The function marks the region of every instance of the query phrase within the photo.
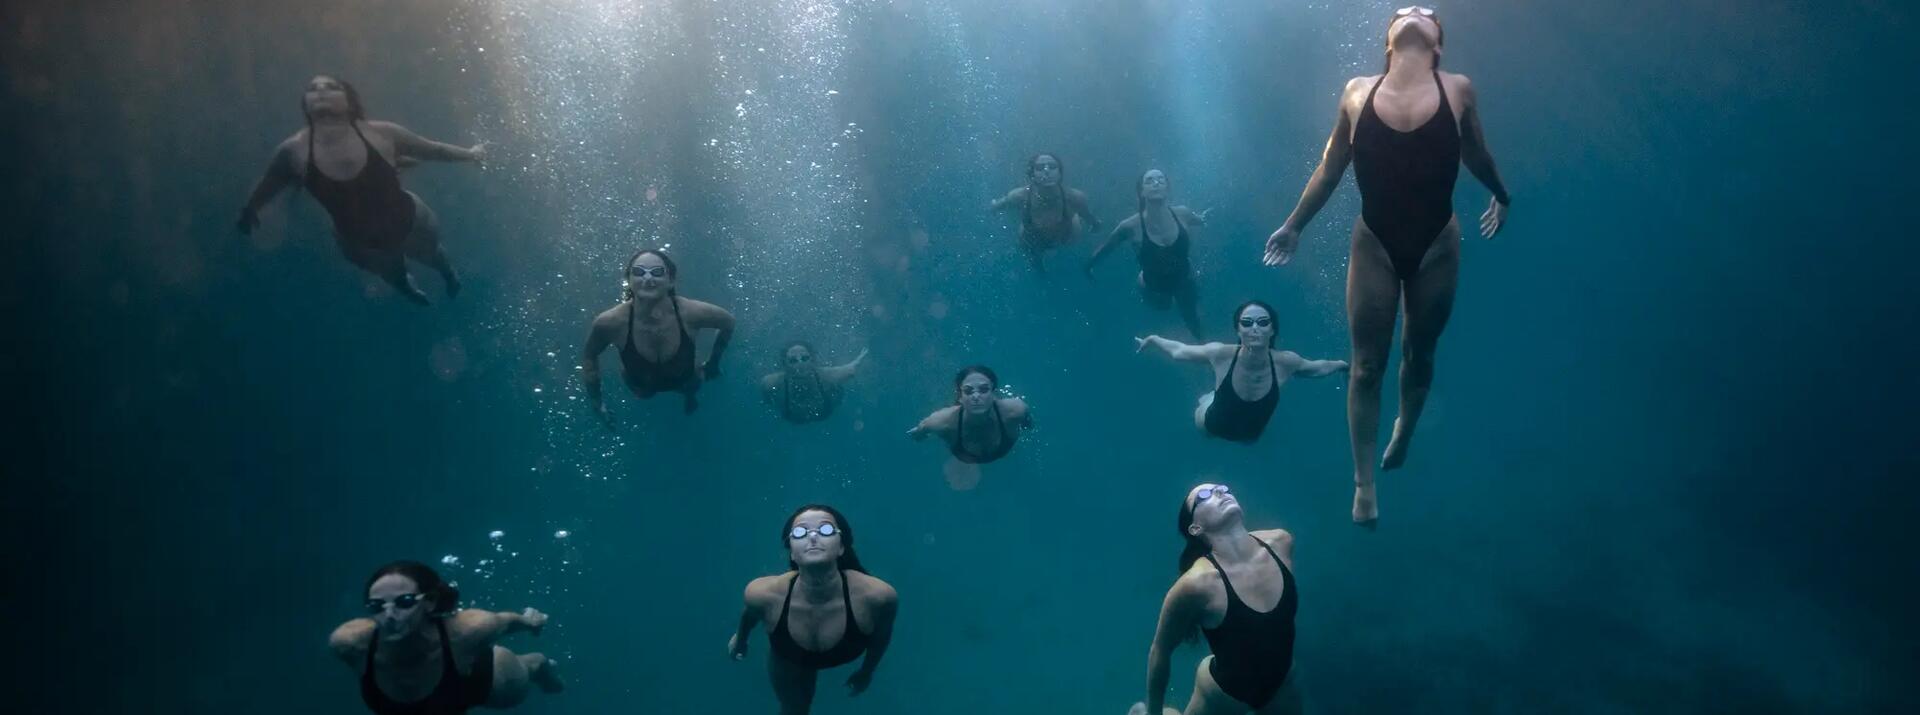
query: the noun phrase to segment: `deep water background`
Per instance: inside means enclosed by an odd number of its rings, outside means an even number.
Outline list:
[[[1283,344],[1312,357],[1342,357],[1345,241],[1358,204],[1349,179],[1284,270],[1258,266],[1260,242],[1286,215],[1319,155],[1344,78],[1378,71],[1387,3],[914,1],[254,3],[154,0],[0,5],[0,154],[9,346],[0,357],[10,407],[4,509],[11,712],[360,713],[353,678],[322,647],[329,628],[354,615],[364,574],[390,558],[461,559],[453,573],[474,605],[551,612],[548,633],[507,643],[564,657],[570,691],[519,708],[522,713],[772,712],[758,637],[747,665],[721,654],[747,579],[780,569],[779,523],[796,504],[824,500],[850,514],[865,562],[903,594],[897,639],[869,694],[849,701],[828,674],[815,709],[832,713],[1120,713],[1141,695],[1146,645],[1179,545],[1172,525],[1182,489],[1206,478],[1232,483],[1257,527],[1284,525],[1298,535],[1300,681],[1319,712],[1911,712],[1918,708],[1914,556],[1914,286],[1912,12],[1904,3],[1468,2],[1446,4],[1447,68],[1475,78],[1490,143],[1516,201],[1505,234],[1470,240],[1435,390],[1408,469],[1382,476],[1379,531],[1351,527],[1343,384],[1291,383],[1265,440],[1251,449],[1202,440],[1189,425],[1204,371],[1131,354],[1133,334],[1178,331],[1173,315],[1140,309],[1124,254],[1088,283],[1071,270],[1093,245],[1083,238],[1036,279],[984,203],[1018,183],[1028,153],[1054,151],[1109,225],[1132,211],[1132,180],[1150,166],[1170,173],[1177,202],[1219,208],[1194,245],[1208,325],[1250,296],[1280,307]],[[425,311],[403,304],[339,260],[323,213],[302,193],[275,202],[253,238],[235,236],[231,221],[274,144],[298,128],[302,83],[319,71],[352,79],[374,115],[450,142],[492,141],[488,166],[421,166],[404,179],[439,212],[467,292]],[[622,430],[605,434],[579,405],[574,366],[588,317],[614,302],[621,258],[654,243],[672,243],[688,293],[735,309],[741,333],[697,415],[612,395]],[[1034,406],[1039,428],[968,492],[948,488],[940,449],[899,435],[947,397],[953,369],[985,361]],[[870,346],[871,365],[829,423],[790,427],[762,410],[752,382],[794,336],[841,361]],[[1183,702],[1200,649],[1182,650],[1170,702]],[[1463,174],[1457,209],[1477,217],[1487,193]]]

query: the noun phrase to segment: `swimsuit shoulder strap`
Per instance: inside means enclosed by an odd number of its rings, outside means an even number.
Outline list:
[[[443,682],[450,682],[459,675],[455,662],[453,649],[451,643],[451,638],[446,627],[444,618],[436,618],[435,622],[436,628],[440,637],[443,660],[443,670],[449,677],[443,678]]]
[[[1239,601],[1237,594],[1231,583],[1226,571],[1219,563],[1210,552],[1204,556],[1215,568],[1220,575],[1224,587],[1229,600],[1229,609],[1233,603]]]
[[[686,336],[687,331],[679,309],[679,298],[676,293],[670,292],[668,296],[674,312],[677,326],[682,334]]]
[[[635,324],[637,320],[637,301],[631,299],[628,301],[629,311],[627,322],[628,332],[625,341],[625,346],[633,348],[637,350],[634,334]]]
[[[783,600],[783,604],[780,617],[780,622],[785,622],[790,608],[791,598],[796,587],[799,576],[797,569],[794,574],[794,578],[790,580],[786,595]]]
[[[1363,106],[1363,112],[1367,109],[1371,108],[1373,104],[1375,96],[1379,88],[1384,82],[1387,75],[1384,71],[1379,79],[1375,82],[1371,89]]]
[[[842,581],[843,599],[846,615],[846,632],[842,637],[857,635],[858,629],[851,597],[849,580],[845,569],[839,571]]]

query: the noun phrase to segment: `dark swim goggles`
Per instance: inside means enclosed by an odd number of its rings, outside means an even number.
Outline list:
[[[820,524],[815,530],[799,525],[794,526],[789,535],[790,539],[796,541],[804,539],[810,534],[817,534],[822,537],[833,537],[838,531],[832,523],[828,522]]]
[[[1242,327],[1254,327],[1256,326],[1264,328],[1272,325],[1272,321],[1270,317],[1247,318],[1242,318],[1238,319],[1238,324]]]
[[[415,607],[421,600],[425,598],[425,594],[417,593],[399,595],[390,600],[371,598],[367,599],[364,605],[366,610],[369,614],[378,614],[384,612],[389,602],[397,610],[406,610]]]

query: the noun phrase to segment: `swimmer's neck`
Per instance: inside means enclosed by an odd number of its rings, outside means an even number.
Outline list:
[[[310,124],[316,130],[342,130],[351,128],[351,122],[348,115],[341,113],[323,113],[321,114],[310,114]]]
[[[798,582],[804,593],[809,596],[808,600],[814,602],[830,600],[833,592],[838,591],[842,577],[837,563],[823,563],[825,564],[803,566],[798,569]],[[812,598],[817,595],[821,598]]]
[[[1051,185],[1042,184],[1037,181],[1030,180],[1029,185],[1029,190],[1033,193],[1036,198],[1056,198],[1064,195],[1063,184],[1062,182],[1057,181]]]
[[[1238,563],[1246,561],[1254,555],[1255,546],[1249,538],[1250,534],[1241,519],[1236,519],[1232,522],[1222,526],[1219,530],[1206,532],[1205,536],[1210,548],[1217,560],[1230,563]]]
[[[1432,48],[1416,45],[1394,49],[1391,65],[1385,76],[1385,80],[1393,82],[1396,87],[1416,80],[1425,81],[1429,80],[1435,68],[1436,53]]]
[[[1158,215],[1162,210],[1170,211],[1169,202],[1168,198],[1159,198],[1157,199],[1149,198],[1144,200],[1144,212],[1152,212],[1153,215]]]
[[[1238,348],[1247,355],[1253,357],[1258,357],[1266,355],[1270,349],[1266,344],[1249,344],[1242,342]]]
[[[430,623],[424,623],[410,634],[394,641],[380,643],[381,651],[387,656],[388,662],[408,664],[420,662],[438,649],[440,637],[438,628],[434,628]],[[380,637],[376,631],[375,638]]]
[[[667,305],[667,301],[673,297],[671,292],[666,292],[654,297],[648,298],[635,293],[629,300],[633,307],[637,309],[651,311]]]

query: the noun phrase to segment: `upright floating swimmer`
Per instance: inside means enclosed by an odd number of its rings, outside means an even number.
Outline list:
[[[1017,441],[1019,429],[1032,427],[1032,419],[1027,405],[1021,398],[997,396],[998,378],[991,368],[977,365],[961,369],[954,378],[955,404],[935,411],[907,432],[912,439],[919,440],[930,434],[937,434],[946,441],[955,460],[965,464],[983,464],[995,461],[1009,454]]]
[[[1351,159],[1362,198],[1362,214],[1352,230],[1347,295],[1354,367],[1350,375],[1348,414],[1356,485],[1351,518],[1364,525],[1378,518],[1372,458],[1377,442],[1380,386],[1398,310],[1405,305],[1399,411],[1391,440],[1380,461],[1382,470],[1401,467],[1432,382],[1435,348],[1451,312],[1457,282],[1461,233],[1452,208],[1453,188],[1462,162],[1493,194],[1479,225],[1483,235],[1491,239],[1503,226],[1510,201],[1483,138],[1476,91],[1467,76],[1438,72],[1445,36],[1433,9],[1412,5],[1397,11],[1387,27],[1387,68],[1383,75],[1350,79],[1342,94],[1337,121],[1320,162],[1291,216],[1266,242],[1265,263],[1276,266],[1290,261],[1303,230],[1338,185]]]
[[[1273,309],[1257,299],[1240,305],[1233,316],[1239,342],[1235,344],[1214,343],[1190,345],[1153,335],[1136,339],[1136,351],[1152,345],[1177,360],[1208,362],[1216,374],[1216,389],[1200,396],[1194,414],[1195,426],[1206,434],[1235,442],[1252,443],[1259,439],[1277,406],[1279,389],[1293,376],[1322,377],[1347,369],[1347,362],[1334,360],[1308,360],[1294,352],[1271,349],[1277,330]]]
[[[1181,316],[1194,340],[1205,340],[1197,313],[1195,278],[1189,257],[1191,241],[1188,226],[1204,226],[1209,209],[1194,213],[1187,206],[1169,206],[1170,181],[1160,169],[1150,169],[1138,179],[1136,190],[1139,208],[1137,214],[1118,223],[1108,238],[1094,252],[1084,267],[1090,279],[1093,267],[1114,244],[1123,240],[1136,245],[1140,269],[1137,280],[1143,302],[1154,310],[1164,310],[1177,304]]]
[[[348,82],[321,74],[309,81],[301,106],[307,127],[280,143],[237,220],[238,231],[249,234],[259,224],[258,211],[284,188],[300,182],[332,217],[337,245],[350,262],[389,283],[406,298],[423,306],[429,302],[406,267],[408,257],[440,272],[449,298],[457,294],[461,280],[440,245],[437,215],[416,195],[402,188],[397,169],[416,160],[479,162],[485,157],[484,143],[462,148],[426,139],[395,123],[367,119],[359,94]]]
[[[789,555],[789,572],[754,579],[745,588],[743,613],[727,648],[734,661],[745,659],[752,630],[761,624],[767,628],[771,653],[768,659],[769,673],[782,715],[805,715],[810,711],[819,672],[865,658],[844,683],[853,696],[866,691],[890,641],[897,605],[897,594],[889,584],[866,573],[854,550],[854,533],[846,519],[830,505],[804,505],[788,518],[781,540]]]
[[[626,384],[635,396],[644,399],[666,391],[680,391],[684,396],[684,411],[691,414],[697,407],[696,395],[703,381],[719,377],[719,362],[732,336],[734,316],[715,305],[676,295],[677,266],[663,251],[649,249],[638,252],[626,264],[622,302],[595,317],[582,353],[582,374],[591,408],[609,428],[613,423],[602,396],[598,361],[600,353],[617,342]],[[702,369],[696,369],[694,331],[709,328],[718,331],[711,352]]]
[[[804,341],[792,341],[781,352],[782,371],[767,375],[761,381],[763,402],[778,412],[783,419],[795,423],[806,423],[824,420],[837,408],[844,394],[844,384],[852,379],[868,353],[864,350],[851,362],[841,366],[825,367],[818,364],[813,346]]]
[[[538,637],[548,617],[531,607],[520,613],[457,609],[458,592],[427,565],[401,560],[376,569],[365,587],[367,617],[355,618],[338,627],[329,638],[334,656],[361,673],[360,690],[365,705],[376,715],[456,715],[477,707],[510,708],[524,701],[531,685],[547,693],[558,693],[564,688],[551,660],[539,653],[518,655],[495,643],[505,635],[527,630]]]
[[[1054,153],[1039,153],[1029,159],[1026,186],[1016,188],[990,204],[989,210],[997,212],[1018,206],[1021,220],[1018,238],[1021,247],[1036,270],[1044,272],[1043,258],[1045,253],[1070,243],[1083,224],[1088,231],[1097,231],[1100,227],[1099,221],[1090,211],[1085,193],[1064,186],[1064,165]]]
[[[1248,531],[1241,507],[1226,485],[1204,483],[1189,491],[1179,512],[1178,527],[1185,546],[1179,558],[1180,576],[1166,595],[1149,653],[1146,701],[1134,704],[1129,715],[1156,713],[1180,715],[1179,711],[1164,707],[1173,651],[1197,630],[1204,635],[1212,652],[1197,668],[1194,689],[1183,715],[1242,715],[1251,711],[1266,715],[1302,712],[1302,700],[1290,676],[1293,657],[1296,615],[1299,601],[1292,569],[1293,536],[1283,529]]]

